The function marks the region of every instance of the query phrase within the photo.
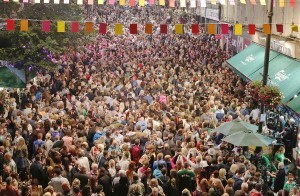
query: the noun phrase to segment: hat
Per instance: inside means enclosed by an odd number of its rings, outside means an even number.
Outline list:
[[[201,167],[208,167],[209,166],[207,162],[208,161],[201,161],[200,163]]]
[[[209,148],[211,149],[207,149],[209,150],[207,151],[209,155],[215,156],[214,155],[216,154],[216,150],[213,148]]]

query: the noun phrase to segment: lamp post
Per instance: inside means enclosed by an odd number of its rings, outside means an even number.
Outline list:
[[[263,86],[267,85],[268,77],[269,60],[270,50],[271,34],[272,33],[268,34],[266,39],[265,54],[264,62],[263,77],[262,84]],[[272,29],[272,25],[273,9],[274,0],[271,0],[270,2],[268,16],[268,22],[270,26],[270,29]],[[263,102],[261,102],[260,105],[260,113],[261,115],[265,113],[265,107]],[[261,118],[260,120],[258,133],[262,133],[262,129],[264,121],[263,122]]]

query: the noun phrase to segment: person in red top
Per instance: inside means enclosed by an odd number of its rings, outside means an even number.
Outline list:
[[[11,186],[12,182],[12,177],[7,177],[6,180],[6,187],[1,190],[0,191],[0,195],[3,196],[20,196],[20,194],[18,190],[14,189],[12,185]]]
[[[138,139],[135,140],[135,144],[131,149],[131,153],[133,160],[136,164],[138,164],[141,157],[141,152],[139,144],[140,146],[140,140]]]

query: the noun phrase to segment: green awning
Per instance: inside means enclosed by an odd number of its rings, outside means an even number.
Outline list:
[[[289,107],[299,114],[300,114],[300,97],[298,97],[294,99],[287,104],[288,108]]]
[[[284,97],[283,102],[285,103],[289,101],[293,96],[298,94],[300,91],[300,62],[297,61],[284,55],[280,55],[270,61],[269,63],[268,80],[268,84],[271,85],[278,86]],[[262,80],[263,67],[258,70],[249,76],[250,80],[254,81],[257,80]]]
[[[249,76],[258,70],[263,67],[264,61],[265,51],[265,47],[254,43],[250,45],[245,49],[236,55],[231,58],[227,61],[230,65],[231,69],[245,80],[249,79]],[[278,56],[280,53],[274,51],[270,51],[270,61],[274,58]]]

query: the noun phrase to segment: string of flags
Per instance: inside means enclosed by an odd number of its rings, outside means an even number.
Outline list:
[[[166,6],[167,2],[169,7],[174,8],[175,6],[176,0],[158,0],[158,2],[155,1],[157,0],[107,0],[106,4],[111,5],[120,4],[118,5],[125,6],[134,6],[139,5],[137,6],[143,7],[146,5],[155,5]],[[191,8],[202,7],[206,7],[206,0],[190,0],[189,3],[189,7]],[[278,6],[281,7],[285,7],[288,2],[291,7],[295,7],[296,5],[296,0],[276,0],[277,3],[278,1]],[[77,0],[77,4],[80,5],[86,4],[89,5],[93,5],[95,4],[94,0]],[[12,0],[13,2],[20,3],[18,2],[25,3],[42,3],[41,0]],[[228,0],[228,4],[231,5],[235,5],[238,1],[242,4],[247,4],[247,0]],[[260,1],[261,6],[262,5],[266,5],[266,0],[253,0],[249,0],[251,5],[255,5],[259,4],[258,1]],[[211,4],[215,5],[219,2],[222,6],[227,4],[227,0],[210,0]],[[55,4],[69,4],[71,0],[53,0],[54,5]],[[179,0],[179,6],[183,8],[188,6],[187,5],[187,0]],[[105,0],[97,0],[97,5],[101,5],[105,4]],[[43,0],[44,5],[45,4],[49,4],[51,0]],[[3,2],[8,2],[11,0],[3,0]]]
[[[85,33],[91,33],[96,31],[94,22],[89,21],[85,22],[82,27],[80,27],[81,23],[78,21],[56,21],[56,26],[56,32],[61,33],[66,32],[66,26],[69,22],[69,30],[73,33],[78,33],[82,28]],[[29,20],[34,21],[38,21],[40,20],[24,19],[6,19],[6,31],[16,31],[16,25],[15,21],[20,21],[19,30],[25,32],[29,30]],[[224,24],[208,23],[206,27],[207,33],[210,34],[229,34],[229,24]],[[256,25],[254,24],[242,25],[244,24],[233,24],[233,33],[236,35],[243,35],[243,29],[247,27],[249,35],[254,35],[256,31]],[[55,21],[43,20],[41,23],[41,30],[46,33],[49,33],[51,30],[51,22],[55,22]],[[175,24],[174,26],[175,34],[183,34],[185,27],[189,26],[186,24]],[[124,25],[120,23],[116,23],[114,26],[114,32],[117,36],[123,34]],[[142,32],[138,28],[138,24],[129,24],[129,34],[137,34]],[[100,23],[98,26],[98,32],[101,34],[106,34],[108,30],[108,26],[107,23]],[[191,24],[190,27],[191,33],[196,34],[200,34],[200,27],[204,24]],[[143,33],[149,34],[153,34],[154,25],[149,23],[144,25]],[[159,27],[160,34],[168,34],[170,25],[164,24],[160,24]],[[262,24],[262,30],[264,34],[271,34],[271,24]],[[283,33],[283,24],[276,24],[276,29],[278,33]],[[293,24],[292,23],[291,28],[292,31],[298,32],[298,26]],[[216,30],[219,29],[219,32]]]

